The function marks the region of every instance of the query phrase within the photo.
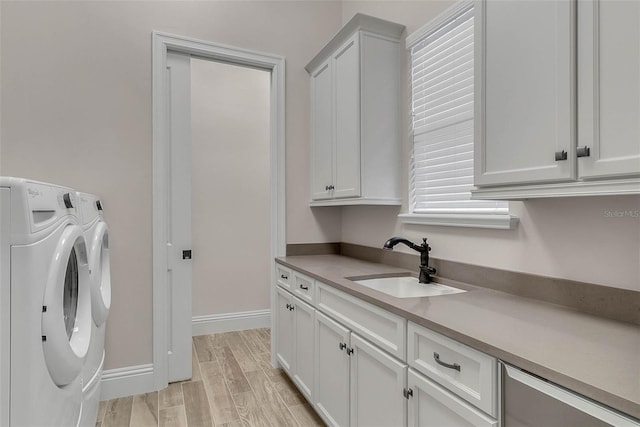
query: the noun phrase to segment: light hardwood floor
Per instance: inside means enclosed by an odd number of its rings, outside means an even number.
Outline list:
[[[96,427],[123,427],[172,426],[187,427],[223,426],[227,427],[248,426],[325,426],[322,421],[282,370],[270,367],[270,329],[254,329],[250,330],[193,337],[193,378],[189,381],[174,383],[162,391],[115,399],[101,402]]]

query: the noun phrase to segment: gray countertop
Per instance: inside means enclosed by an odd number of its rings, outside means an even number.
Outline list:
[[[277,258],[278,262],[440,333],[507,362],[515,365],[634,417],[640,418],[640,327],[579,312],[571,308],[516,296],[483,288],[440,280],[441,283],[449,283],[465,288],[468,292],[444,296],[400,299],[372,290],[345,278],[350,277],[413,272],[387,265],[372,263],[337,255],[309,255]]]

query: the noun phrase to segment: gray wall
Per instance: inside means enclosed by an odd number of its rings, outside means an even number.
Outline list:
[[[430,237],[434,257],[634,289],[640,284],[640,221],[636,218],[606,218],[606,210],[639,210],[640,197],[612,197],[534,201],[512,204],[513,211],[521,217],[521,225],[515,232],[399,225],[396,215],[406,209],[382,207],[309,208],[309,79],[303,67],[357,10],[407,25],[411,33],[452,2],[420,1],[345,2],[329,1],[222,1],[200,2],[129,1],[115,2],[1,2],[1,93],[0,173],[56,182],[102,196],[111,230],[112,254],[113,307],[107,334],[107,369],[148,363],[152,361],[151,204],[151,30],[156,30],[286,56],[287,148],[287,242],[292,243],[341,241],[378,246],[391,234],[404,234],[411,238]],[[408,123],[407,95],[404,91],[403,123]],[[406,134],[402,143],[407,160],[410,145]]]
[[[113,300],[106,341],[106,369],[152,363],[152,303],[151,226],[152,214],[151,31],[156,30],[283,56],[286,60],[287,209],[289,240],[295,242],[335,241],[340,239],[340,212],[336,210],[311,211],[308,207],[309,123],[309,81],[304,66],[341,26],[341,4],[337,2],[243,1],[177,2],[163,1],[12,2],[2,1],[1,6],[1,117],[0,173],[58,183],[101,195],[111,233],[112,288]],[[244,307],[228,307],[227,312],[242,311]]]

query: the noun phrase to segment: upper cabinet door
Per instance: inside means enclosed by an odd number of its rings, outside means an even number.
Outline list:
[[[575,1],[494,1],[475,1],[475,17],[475,185],[484,186],[563,181],[575,179],[576,172],[575,149],[575,71],[574,67],[575,51]],[[556,152],[561,159],[566,155],[567,160],[556,160]]]
[[[335,187],[333,196],[337,198],[344,197],[353,197],[360,196],[360,127],[361,123],[360,112],[360,56],[359,41],[360,33],[356,32],[333,56],[335,77],[335,113],[336,133],[334,159],[335,171]]]
[[[588,147],[591,155],[578,158],[579,177],[586,179],[640,175],[640,3],[636,1],[602,1],[594,0],[578,2],[578,110],[579,114],[578,147]]]
[[[332,168],[333,158],[333,124],[332,65],[331,61],[327,60],[316,69],[311,75],[312,103],[312,136],[314,143],[312,147],[312,200],[327,199],[332,197],[331,186],[333,182],[333,172]]]

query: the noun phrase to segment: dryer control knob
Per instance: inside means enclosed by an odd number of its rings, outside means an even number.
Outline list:
[[[63,200],[66,208],[71,209],[69,208],[73,208],[73,205],[71,199],[70,193],[65,193],[63,196]]]

